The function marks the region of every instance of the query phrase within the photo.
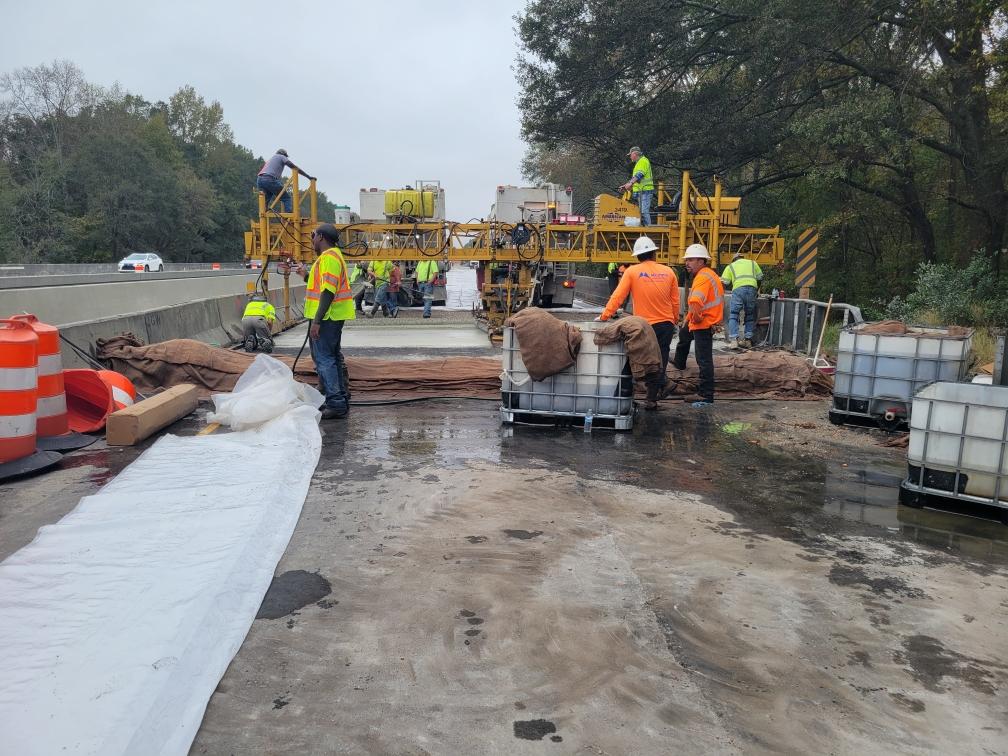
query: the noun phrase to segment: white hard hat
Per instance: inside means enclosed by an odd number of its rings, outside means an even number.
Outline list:
[[[705,259],[711,259],[707,248],[702,244],[696,243],[691,245],[685,250],[684,259],[696,258]]]
[[[646,236],[641,236],[635,241],[632,255],[639,256],[658,249],[653,240]]]

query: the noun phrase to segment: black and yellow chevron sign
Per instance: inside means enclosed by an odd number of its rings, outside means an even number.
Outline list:
[[[816,279],[816,262],[819,236],[817,228],[813,227],[806,230],[799,235],[795,269],[796,271],[795,278],[796,286],[801,288],[814,286]]]

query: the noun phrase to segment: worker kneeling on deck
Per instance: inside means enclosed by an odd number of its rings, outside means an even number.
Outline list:
[[[264,294],[258,292],[251,295],[251,298],[244,311],[241,323],[243,332],[243,347],[246,352],[252,352],[261,351],[270,354],[273,350],[272,327],[276,319],[275,307],[269,303]]]
[[[661,355],[661,372],[647,378],[647,397],[645,409],[657,409],[657,400],[666,382],[666,372],[672,339],[675,335],[680,305],[679,283],[673,268],[657,263],[654,258],[657,246],[648,236],[641,236],[634,244],[633,254],[640,262],[627,268],[598,320],[605,321],[610,319],[630,295],[633,301],[634,314],[647,320],[655,332]]]
[[[355,309],[346,262],[338,245],[339,233],[332,224],[321,224],[311,235],[313,247],[318,256],[311,268],[306,279],[307,286],[304,313],[310,322],[309,335],[311,352],[319,379],[319,388],[326,398],[322,408],[322,419],[346,418],[349,410],[349,389],[345,364],[341,350],[341,339],[344,322],[355,319]]]

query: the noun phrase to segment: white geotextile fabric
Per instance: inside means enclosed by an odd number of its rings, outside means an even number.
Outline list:
[[[35,540],[0,564],[0,752],[15,754],[186,754],[191,744],[209,699],[247,633],[299,517],[322,446],[316,407],[301,405],[258,428],[235,433],[186,437],[164,436],[116,478],[57,523],[41,529]]]

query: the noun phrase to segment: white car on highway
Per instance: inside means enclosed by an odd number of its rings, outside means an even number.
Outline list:
[[[164,265],[162,260],[157,254],[151,253],[134,253],[121,260],[118,264],[118,272],[128,271],[149,272],[164,271]]]

